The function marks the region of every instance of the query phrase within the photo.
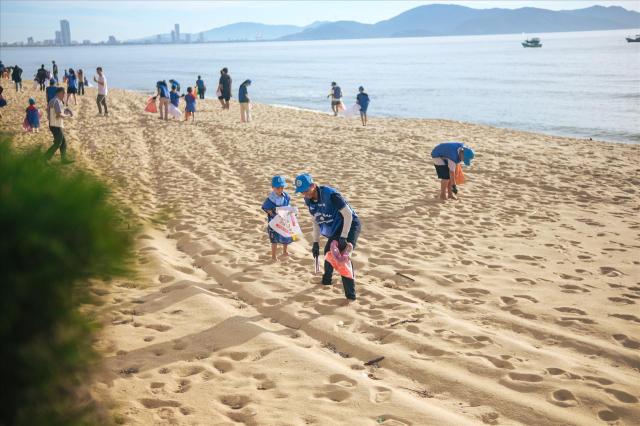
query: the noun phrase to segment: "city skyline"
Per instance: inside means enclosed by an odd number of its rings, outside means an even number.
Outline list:
[[[78,42],[108,40],[111,36],[121,41],[145,37],[159,33],[170,34],[166,29],[175,26],[176,22],[189,23],[187,34],[194,34],[237,22],[257,22],[267,24],[309,25],[315,21],[331,21],[350,20],[366,23],[374,23],[391,17],[417,6],[428,4],[454,4],[480,9],[495,7],[502,8],[538,7],[552,10],[577,9],[595,5],[610,6],[621,6],[629,10],[640,11],[640,2],[635,0],[603,1],[573,0],[550,1],[540,0],[454,1],[414,1],[380,2],[371,1],[355,2],[341,1],[333,2],[321,1],[303,2],[274,1],[254,2],[210,2],[206,1],[173,3],[165,2],[155,3],[151,10],[148,2],[118,2],[118,7],[114,8],[112,2],[94,1],[23,1],[3,0],[0,4],[0,41],[4,43],[27,42],[30,36],[35,40],[47,40],[50,36],[42,22],[64,20],[72,21]],[[28,22],[38,23],[30,28]]]

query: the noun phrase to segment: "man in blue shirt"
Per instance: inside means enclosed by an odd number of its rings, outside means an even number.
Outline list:
[[[198,93],[200,99],[204,99],[206,88],[204,81],[202,80],[200,75],[198,75],[198,78],[196,82],[196,85]]]
[[[46,92],[47,104],[55,97],[56,97],[56,93],[58,88],[56,85],[56,80],[52,78],[49,82],[50,86],[46,88]]]
[[[474,151],[470,148],[466,146],[461,142],[450,141],[438,144],[431,152],[431,156],[433,160],[437,175],[441,182],[440,199],[444,201],[448,199],[457,199],[456,195],[458,191],[456,185],[456,179],[455,174],[457,165],[464,161],[465,166],[470,166],[471,161],[474,157]]]
[[[321,235],[328,239],[324,249],[324,254],[328,253],[332,241],[338,241],[338,248],[342,253],[347,247],[347,243],[351,243],[354,249],[361,229],[361,224],[358,216],[339,192],[332,187],[318,185],[314,183],[311,175],[305,173],[296,177],[295,186],[295,192],[304,195],[304,200],[313,218],[313,240],[312,253],[314,257],[319,257],[319,240]],[[342,281],[345,295],[349,303],[356,300],[355,279],[342,276]],[[333,272],[333,266],[325,260],[322,281],[322,285],[330,285]]]

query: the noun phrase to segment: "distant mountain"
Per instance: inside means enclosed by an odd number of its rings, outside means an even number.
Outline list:
[[[505,9],[474,9],[462,6],[434,4],[416,7],[390,19],[373,24],[363,24],[351,21],[335,22],[308,28],[298,33],[283,36],[279,40],[307,40],[435,36],[454,35],[476,35],[491,34],[578,31],[640,28],[640,13],[617,6],[604,7],[598,6],[575,10],[554,11],[535,8]]]
[[[640,28],[640,13],[617,6],[595,6],[583,9],[556,11],[529,7],[517,9],[476,9],[455,5],[432,4],[416,7],[387,20],[381,21],[375,24],[365,24],[353,21],[339,21],[335,22],[317,21],[305,27],[289,25],[271,25],[249,22],[242,22],[211,29],[203,32],[189,34],[192,42],[198,41],[201,33],[203,41],[208,41],[309,40],[442,36],[449,35],[473,35],[580,31]],[[134,42],[171,42],[171,34],[161,34],[129,41]],[[185,40],[185,34],[181,34],[181,39]]]

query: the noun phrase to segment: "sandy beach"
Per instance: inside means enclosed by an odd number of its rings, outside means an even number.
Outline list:
[[[98,316],[105,326],[96,345],[104,353],[105,365],[92,389],[121,425],[470,425],[640,425],[640,146],[548,136],[451,121],[370,118],[370,126],[363,128],[356,117],[347,119],[326,114],[255,104],[252,123],[241,124],[238,104],[223,112],[217,100],[198,101],[197,124],[158,120],[157,114],[143,113],[146,95],[115,89],[108,91],[110,118],[96,117],[95,89],[89,89],[65,124],[69,152],[79,166],[89,169],[113,185],[116,199],[145,230],[137,238],[138,278],[98,284],[94,290],[102,303]],[[326,289],[313,273],[310,217],[300,196],[293,194],[293,179],[299,172],[310,172],[318,183],[337,187],[361,217],[363,228],[355,255],[358,302],[345,307],[341,281]],[[264,213],[260,209],[274,174],[286,175],[293,204],[298,207],[305,238],[290,246],[291,257],[272,263]],[[434,145],[445,140],[459,140],[474,148],[477,154],[457,201],[439,202],[439,186],[429,154]],[[50,146],[52,138],[44,120],[40,134],[25,134],[21,128],[28,97],[33,96],[46,117],[43,91],[16,93],[8,80],[2,80],[9,106],[3,109],[0,130],[13,132],[15,147]]]

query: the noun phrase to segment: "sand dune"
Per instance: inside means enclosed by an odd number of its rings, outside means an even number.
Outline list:
[[[79,162],[115,184],[116,196],[146,228],[137,243],[140,278],[98,287],[106,326],[98,343],[106,357],[105,372],[94,386],[95,395],[110,404],[118,420],[126,424],[387,425],[461,425],[465,424],[586,425],[640,424],[640,202],[640,146],[555,137],[443,120],[372,119],[370,127],[362,128],[357,120],[255,104],[253,123],[241,124],[236,103],[228,113],[212,100],[198,103],[197,125],[160,120],[142,112],[146,96],[114,89],[109,94],[111,118],[96,117],[93,92],[82,99],[67,129],[71,152]],[[271,264],[261,205],[273,174],[285,174],[290,180],[301,171],[311,172],[317,181],[338,187],[361,217],[363,229],[356,254],[358,303],[345,308],[340,281],[325,290],[314,275],[310,247],[310,217],[302,211],[301,220],[307,239],[292,244],[291,257]],[[461,140],[477,150],[459,201],[438,202],[438,183],[428,155],[434,144],[448,139]],[[4,92],[11,105],[4,109],[0,128],[18,132],[29,92],[16,96],[9,87]],[[17,146],[50,145],[49,130],[38,135],[18,134]],[[373,365],[363,364],[383,355],[385,359]],[[294,205],[303,206],[302,198],[292,195]]]

